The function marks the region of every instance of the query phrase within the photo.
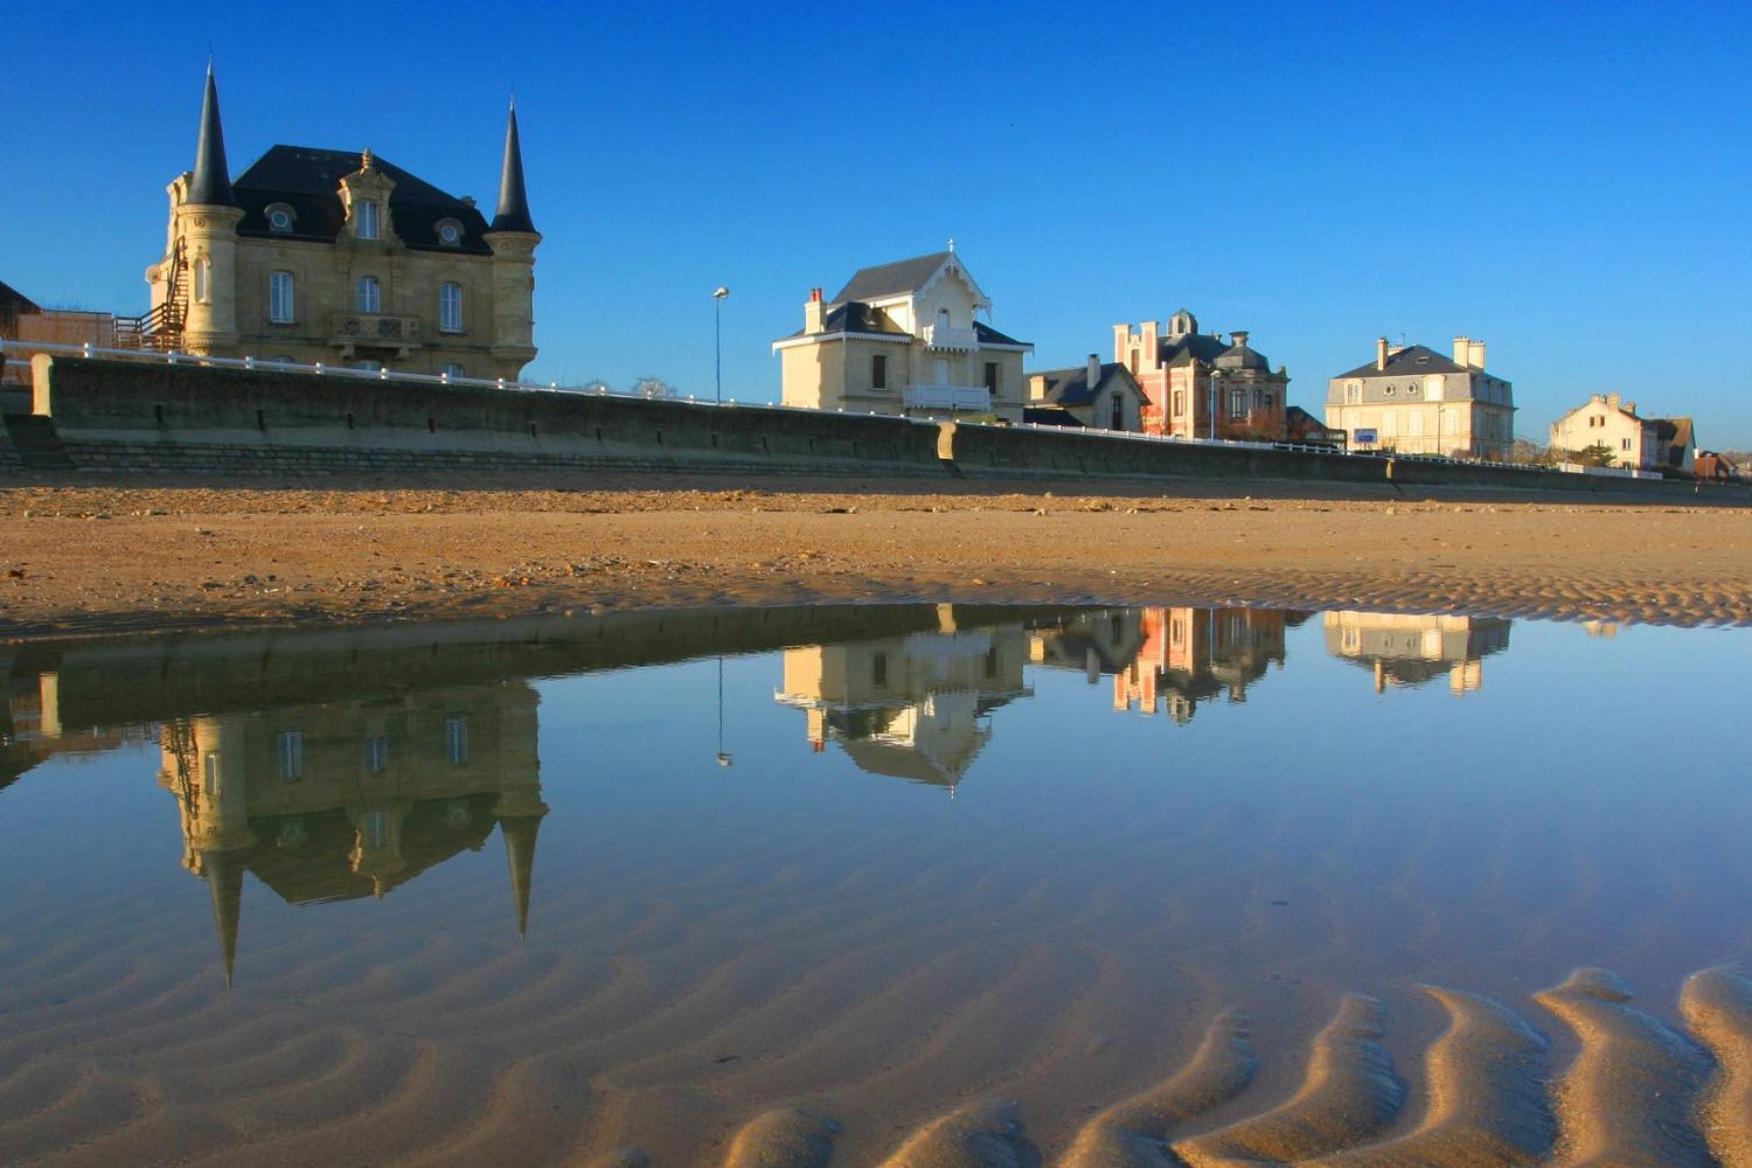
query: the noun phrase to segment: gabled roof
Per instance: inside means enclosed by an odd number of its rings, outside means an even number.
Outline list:
[[[869,301],[910,294],[922,287],[953,254],[947,250],[927,255],[858,270],[851,279],[830,302],[835,305],[852,301]]]
[[[274,145],[239,176],[234,185],[237,201],[246,213],[237,231],[244,236],[275,236],[268,226],[265,211],[272,203],[285,203],[296,217],[292,231],[278,237],[330,241],[339,237],[345,218],[339,192],[341,179],[362,169],[359,152],[283,145]],[[489,226],[479,210],[376,155],[372,165],[395,183],[388,202],[395,234],[410,248],[492,254],[483,237]],[[462,226],[462,241],[457,248],[443,247],[438,240],[436,226],[444,218],[456,219]]]
[[[982,322],[975,320],[974,325],[976,339],[983,345],[1014,345],[1032,348],[1032,343],[1018,340],[1003,333]]]
[[[1061,407],[1090,405],[1099,393],[1110,386],[1129,391],[1141,400],[1145,399],[1141,389],[1125,365],[1116,362],[1101,364],[1099,380],[1092,387],[1089,382],[1087,365],[1059,370],[1037,371],[1028,376],[1042,378],[1042,398]]]
[[[1381,369],[1372,361],[1339,375],[1340,378],[1360,378],[1416,375],[1417,374],[1471,372],[1468,368],[1459,365],[1449,358],[1423,345],[1412,345],[1389,354],[1385,368]]]

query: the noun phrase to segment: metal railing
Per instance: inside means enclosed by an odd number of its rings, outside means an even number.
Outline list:
[[[368,370],[319,363],[311,365],[252,358],[227,358],[178,352],[0,340],[0,353],[25,355],[23,362],[12,356],[5,363],[29,366],[28,354],[41,353],[97,359],[117,359],[149,363],[238,369],[396,383],[487,388],[518,392],[550,393],[677,402],[716,408],[765,410],[792,413],[828,412],[813,407],[764,402],[715,401],[693,395],[662,397],[600,385],[577,387],[499,379],[456,377],[380,369]],[[1536,471],[1550,469],[1521,463],[1476,459],[1460,459],[1430,454],[1404,454],[1376,451],[1340,451],[1321,446],[1273,441],[1204,438],[1119,431],[1093,427],[1077,427],[1071,431],[1110,440],[1313,453],[1342,458],[1427,462]],[[868,409],[867,416],[884,416],[925,426],[947,421],[963,425],[1066,433],[1067,427],[1039,423],[971,421],[953,416],[882,415]],[[842,407],[832,412],[861,416]]]

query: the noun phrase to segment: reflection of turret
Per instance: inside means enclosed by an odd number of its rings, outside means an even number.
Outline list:
[[[228,978],[235,958],[245,870],[290,903],[315,903],[385,894],[464,850],[479,850],[498,823],[505,837],[519,933],[527,928],[537,824],[548,809],[540,799],[535,692],[521,682],[409,692],[394,698],[262,709],[169,723],[161,733],[161,783],[175,793],[182,815],[185,864],[209,882]]]
[[[1020,623],[973,629],[960,628],[951,606],[940,606],[937,630],[881,639],[787,650],[784,659],[784,683],[775,700],[806,711],[809,740],[819,752],[830,738],[838,743],[862,770],[954,789],[991,735],[989,712],[1029,692],[1022,678],[1027,638]]]
[[[1102,672],[1114,677],[1114,709],[1122,712],[1133,708],[1148,716],[1164,709],[1177,724],[1190,720],[1199,702],[1224,694],[1230,702],[1244,702],[1247,687],[1275,663],[1281,666],[1285,658],[1285,628],[1306,618],[1302,613],[1234,608],[1148,607],[1123,613],[1096,613],[1078,617],[1061,627],[1037,634],[1034,658],[1043,665],[1084,669],[1092,684]],[[1120,657],[1115,648],[1130,645],[1129,655]]]
[[[1508,648],[1510,620],[1463,616],[1352,612],[1328,612],[1323,616],[1327,652],[1371,670],[1377,694],[1391,687],[1416,687],[1446,675],[1452,695],[1459,696],[1479,690],[1482,685],[1482,658]]]

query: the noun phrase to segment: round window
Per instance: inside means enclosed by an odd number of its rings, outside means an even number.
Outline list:
[[[444,223],[439,230],[439,238],[444,244],[453,245],[460,241],[460,231],[457,225],[453,223]]]
[[[289,231],[293,222],[290,215],[285,209],[276,208],[268,215],[269,223],[273,229],[279,231]]]
[[[1385,388],[1385,395],[1391,396],[1396,393],[1396,386],[1390,385]]]

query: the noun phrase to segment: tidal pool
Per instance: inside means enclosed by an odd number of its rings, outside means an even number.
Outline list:
[[[1745,710],[1752,630],[1542,623],[1483,617],[1156,606],[1122,609],[917,605],[716,610],[0,647],[0,1164],[581,1165],[632,1148],[660,1165],[946,1163],[1523,1163],[1596,1154],[1626,1162],[1730,1164],[1752,1144],[1752,987],[1729,966],[1752,956],[1752,765]]]

